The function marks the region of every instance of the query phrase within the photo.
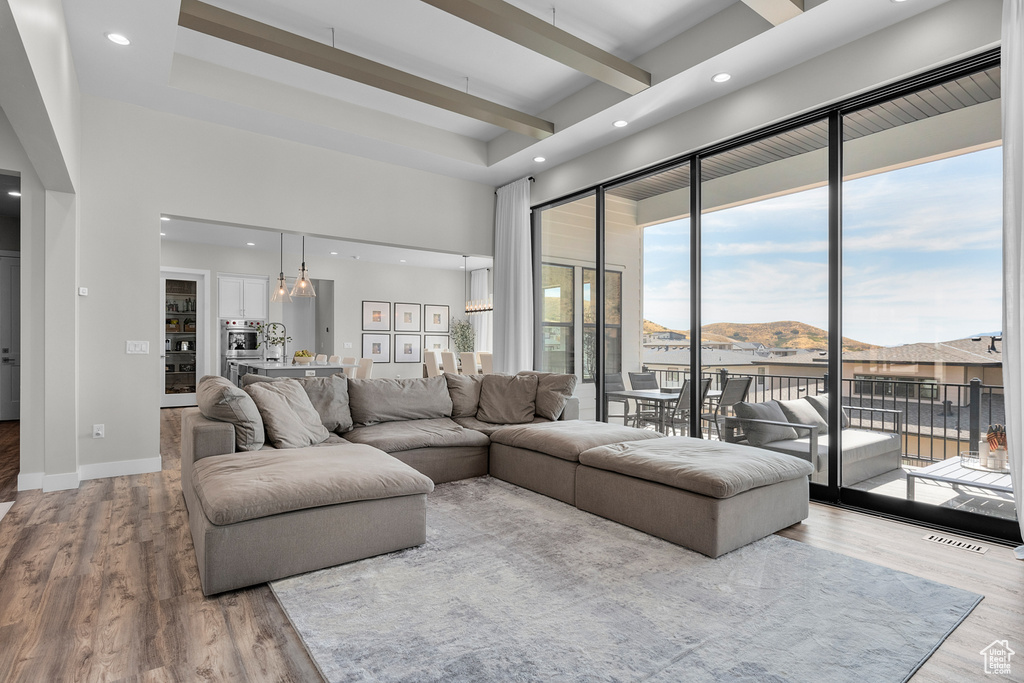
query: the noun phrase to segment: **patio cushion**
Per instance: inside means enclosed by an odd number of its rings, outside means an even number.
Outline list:
[[[592,421],[571,420],[525,425],[516,425],[497,430],[491,436],[491,441],[499,444],[542,453],[568,461],[578,461],[580,453],[593,447],[620,442],[664,438],[662,434],[652,431]]]
[[[818,395],[814,396],[806,396],[804,400],[808,401],[818,412],[826,422],[828,419],[828,414],[829,400],[828,395]],[[842,428],[844,429],[850,427],[850,420],[846,410],[841,410]]]
[[[849,464],[888,453],[900,449],[900,437],[896,433],[856,429],[843,429],[842,434],[843,451],[842,456],[844,464]],[[808,436],[796,439],[775,441],[762,446],[771,450],[796,456],[806,460],[810,459],[809,449],[810,445]],[[829,435],[818,438],[818,455],[812,462],[816,471],[822,471],[827,467]]]
[[[747,442],[752,446],[759,446],[776,441],[799,438],[796,430],[790,427],[752,423],[744,423],[743,428],[747,438]],[[756,403],[740,402],[734,405],[734,411],[737,417],[742,418],[783,422],[789,422],[776,400],[762,403]]]
[[[795,424],[815,425],[819,426],[818,432],[819,436],[827,434],[828,430],[827,420],[820,415],[815,407],[809,402],[802,398],[788,401],[777,401],[788,422]],[[803,429],[796,429],[799,437],[809,436],[809,430]]]
[[[389,453],[422,448],[485,447],[489,445],[488,437],[480,432],[464,428],[449,418],[400,421],[357,427],[345,434],[344,438],[352,442],[370,445]]]

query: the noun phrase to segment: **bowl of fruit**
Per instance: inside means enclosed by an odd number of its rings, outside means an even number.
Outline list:
[[[313,355],[310,351],[302,349],[304,350],[299,350],[294,353],[294,363],[301,365],[309,365],[314,359]]]

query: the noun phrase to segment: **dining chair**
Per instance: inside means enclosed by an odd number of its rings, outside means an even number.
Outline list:
[[[667,427],[672,429],[673,436],[677,433],[689,435],[690,401],[690,394],[691,382],[688,378],[684,383],[680,391],[679,397],[668,420]],[[702,379],[700,385],[700,399],[697,405],[702,406],[707,397],[711,384],[711,379]]]
[[[620,403],[623,407],[623,412],[620,414],[608,414],[607,418],[621,418],[624,425],[629,426],[631,419],[629,412],[629,400],[624,398],[607,398],[607,393],[617,391],[625,391],[626,389],[621,373],[610,373],[605,375],[605,381],[606,405],[613,403]]]
[[[646,424],[657,424],[659,420],[661,407],[654,402],[638,400],[636,413],[634,417],[635,426],[640,427]],[[635,390],[656,390],[660,389],[655,372],[628,372],[631,388]]]
[[[331,355],[328,359],[328,363],[332,364],[336,364],[340,362],[340,359],[338,355]]]
[[[344,372],[347,378],[356,378],[357,367],[349,367],[344,369]],[[346,357],[342,359],[342,364],[347,365],[355,365],[357,362],[356,358],[352,357]]]
[[[480,352],[478,353],[481,369],[481,374],[493,374],[493,354],[490,352]]]
[[[444,373],[459,374],[458,367],[457,358],[454,352],[448,351],[441,351],[441,362]]]
[[[362,358],[359,362],[359,366],[356,372],[356,379],[368,379],[372,377],[373,363],[373,358]]]
[[[702,420],[713,424],[715,430],[721,441],[721,431],[719,421],[719,417],[724,414],[723,409],[731,412],[734,405],[745,400],[752,378],[748,377],[729,377],[726,382],[721,394],[712,411],[701,415]]]
[[[475,352],[461,352],[459,356],[461,371],[463,375],[471,375],[478,374],[477,355]]]
[[[435,377],[442,374],[438,356],[436,350],[424,348],[424,364],[426,377]]]

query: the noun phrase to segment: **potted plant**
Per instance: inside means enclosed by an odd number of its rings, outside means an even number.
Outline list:
[[[472,325],[468,319],[462,318],[455,318],[451,320],[450,333],[452,343],[458,352],[470,352],[474,351],[475,343],[475,332]]]
[[[286,329],[283,323],[277,322],[266,323],[258,322],[255,327],[258,341],[257,348],[265,348],[264,354],[265,360],[274,357],[278,358],[282,363],[284,360],[284,345],[292,340],[291,336],[286,336]]]

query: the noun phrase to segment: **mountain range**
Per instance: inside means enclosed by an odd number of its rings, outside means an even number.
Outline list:
[[[827,331],[811,325],[796,321],[778,321],[765,323],[715,323],[702,326],[701,331],[702,338],[706,341],[729,342],[727,341],[758,343],[770,348],[788,348],[825,350],[827,346]],[[878,346],[843,337],[843,351],[861,351],[876,348]],[[662,331],[674,331],[689,339],[689,331],[679,330],[672,330],[652,321],[644,320],[643,326],[644,334]]]

